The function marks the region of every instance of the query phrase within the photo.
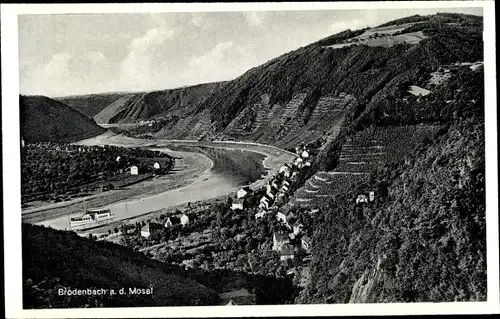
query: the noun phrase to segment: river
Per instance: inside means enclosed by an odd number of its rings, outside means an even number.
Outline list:
[[[83,145],[111,145],[127,147],[133,147],[146,146],[150,149],[169,153],[179,158],[187,158],[191,159],[171,175],[167,175],[163,178],[168,179],[165,184],[155,184],[164,186],[165,191],[160,191],[153,194],[147,187],[160,181],[147,181],[131,186],[128,193],[122,193],[122,199],[117,200],[98,207],[92,206],[86,206],[90,208],[109,208],[115,216],[116,221],[143,215],[165,208],[174,207],[192,202],[203,201],[235,193],[242,185],[248,185],[254,188],[259,187],[286,162],[291,160],[292,156],[285,152],[277,152],[255,151],[255,145],[248,147],[243,144],[238,144],[237,149],[233,146],[229,149],[192,145],[179,147],[158,147],[154,141],[129,138],[118,135],[113,135],[108,132],[100,136],[84,140],[77,143]],[[58,229],[66,229],[69,225],[69,218],[82,215],[83,203],[76,203],[66,207],[54,208],[58,213],[45,210],[42,219],[35,223]],[[123,191],[110,191],[111,195],[116,194]]]

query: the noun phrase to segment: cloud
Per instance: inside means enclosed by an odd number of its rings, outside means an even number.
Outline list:
[[[95,51],[89,51],[83,55],[83,58],[92,62],[97,63],[103,62],[107,59],[106,58],[101,52]]]
[[[250,26],[261,26],[263,23],[266,16],[266,13],[264,12],[243,12],[244,16],[247,22]]]
[[[70,63],[74,58],[72,54],[65,52],[61,52],[63,53],[58,53],[53,55],[50,61],[40,70],[37,71],[38,75],[46,76],[50,79],[59,78],[66,76],[69,74]]]
[[[143,36],[133,39],[128,46],[129,51],[125,58],[121,61],[120,68],[120,81],[126,86],[133,90],[142,90],[150,88],[155,84],[154,74],[157,70],[156,69],[155,60],[156,56],[161,54],[162,45],[168,40],[174,39],[175,31],[158,28],[154,28],[146,31]]]
[[[232,41],[217,43],[211,50],[204,54],[199,56],[193,56],[188,63],[187,68],[181,75],[184,81],[188,84],[204,83],[227,80],[237,77],[255,65],[254,57],[251,53],[250,48],[239,45]]]
[[[363,19],[351,19],[353,20],[339,21],[334,23],[329,26],[330,31],[334,33],[336,33],[344,31],[348,29],[353,30],[361,29],[368,26],[367,20]]]

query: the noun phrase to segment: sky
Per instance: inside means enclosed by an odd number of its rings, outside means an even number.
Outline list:
[[[349,28],[353,30],[368,27],[373,27],[388,21],[415,14],[425,15],[440,12],[458,12],[482,15],[482,8],[416,9],[288,11],[204,12],[163,13],[68,14],[22,15],[18,17],[19,41],[20,93],[28,95],[44,95],[52,97],[107,92],[146,91],[175,88],[189,85],[234,79],[249,69],[280,55]]]

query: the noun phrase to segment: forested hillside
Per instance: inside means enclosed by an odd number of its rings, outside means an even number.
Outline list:
[[[23,308],[56,308],[149,306],[202,305],[218,304],[219,299],[216,293],[192,280],[184,277],[180,269],[148,258],[143,254],[113,243],[99,242],[81,237],[74,233],[54,230],[23,223],[23,275],[24,281]],[[59,295],[58,290],[63,288],[74,289],[114,289],[118,292],[120,288],[133,288],[144,289],[153,287],[153,294],[136,294],[114,295],[106,294],[94,296],[71,296]]]
[[[100,112],[106,107],[121,97],[128,95],[125,93],[111,93],[107,94],[94,94],[79,96],[72,96],[56,98],[55,99],[72,107],[78,110],[85,115],[90,118],[92,118]]]
[[[182,116],[182,112],[188,112],[190,109],[195,108],[205,100],[210,94],[224,85],[224,81],[219,83],[214,83],[204,84],[182,88],[144,93],[138,93],[124,96],[113,105],[108,104],[108,107],[101,110],[101,113],[109,114],[103,123],[126,123],[158,117],[157,115]],[[102,114],[96,114],[96,119],[102,117]],[[111,110],[106,109],[111,107]]]
[[[78,111],[67,105],[44,96],[19,96],[20,107],[21,135],[26,142],[70,142],[104,133],[104,129],[98,126],[94,121]]]
[[[410,102],[405,109],[398,109],[398,103],[387,103],[359,118],[357,126],[376,125],[383,127],[401,126],[413,123],[440,123],[444,125],[434,139],[427,139],[412,153],[372,170],[369,179],[364,183],[353,183],[344,188],[329,188],[332,195],[328,201],[323,197],[315,203],[321,206],[322,212],[315,221],[316,225],[313,242],[312,282],[297,300],[302,303],[390,302],[457,301],[486,300],[485,190],[484,107],[484,85],[482,72],[463,70],[425,102]],[[356,196],[373,190],[377,199],[371,203],[356,205]],[[389,117],[382,116],[383,111],[389,113]]]

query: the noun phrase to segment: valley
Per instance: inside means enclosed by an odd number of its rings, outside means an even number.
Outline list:
[[[27,233],[30,247],[36,247],[37,236],[62,237],[67,245],[89,245],[119,268],[118,258],[124,258],[130,274],[141,274],[140,266],[146,259],[157,279],[145,280],[158,286],[169,297],[168,281],[154,271],[159,267],[179,280],[191,279],[190,288],[202,287],[194,304],[300,304],[486,301],[484,90],[482,17],[469,15],[441,13],[429,16],[412,16],[372,28],[343,31],[270,60],[229,81],[151,92],[74,96],[49,103],[59,110],[43,129],[48,132],[43,142],[58,140],[76,147],[110,146],[164,153],[174,160],[173,168],[166,174],[87,197],[22,209],[22,219]],[[112,223],[75,234],[51,229],[67,229],[69,217],[81,215],[83,201],[93,208],[109,208],[117,217]],[[67,115],[89,129],[66,139],[48,124],[64,122]],[[28,263],[30,276],[45,272],[56,274]],[[28,128],[22,134],[30,144],[39,142]],[[65,276],[65,281],[85,285],[74,276]],[[91,265],[99,265],[99,258],[94,258]],[[149,302],[173,302],[169,299]]]

